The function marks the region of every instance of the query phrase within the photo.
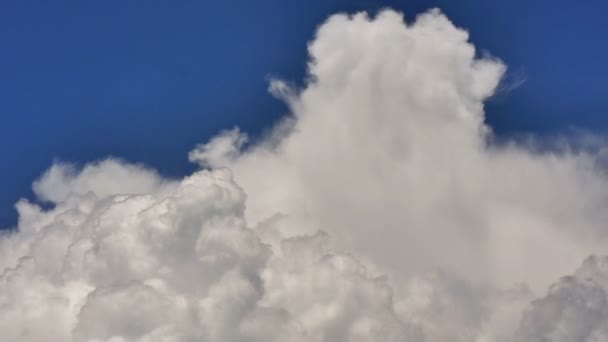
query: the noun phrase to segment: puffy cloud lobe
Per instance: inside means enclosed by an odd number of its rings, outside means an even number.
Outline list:
[[[491,57],[478,58],[466,34],[435,9],[406,24],[399,13],[385,10],[372,19],[365,14],[332,16],[322,25],[310,45],[309,77],[304,89],[293,89],[281,80],[271,82],[270,92],[287,102],[292,112],[266,137],[246,147],[247,137],[235,127],[190,151],[189,159],[207,169],[180,180],[167,180],[145,167],[110,159],[80,168],[56,163],[33,185],[37,197],[55,206],[47,211],[25,200],[18,202],[19,228],[0,237],[0,333],[7,341],[110,341],[114,342],[241,341],[605,341],[608,275],[605,258],[589,257],[574,275],[559,279],[543,298],[533,299],[592,252],[605,250],[608,189],[601,155],[566,148],[544,153],[520,142],[493,143],[491,129],[484,124],[483,101],[494,93],[506,66]]]
[[[73,165],[65,164],[55,164],[38,180],[33,185],[33,189],[38,198],[42,200],[57,203],[66,200],[69,195],[76,194],[84,194],[91,192],[100,197],[104,197],[116,193],[136,194],[159,191],[170,183],[162,178],[155,172],[138,165],[125,164],[115,159],[108,159],[95,164],[88,165],[78,172]]]
[[[19,232],[3,240],[2,252],[25,251],[25,255],[7,268],[2,279],[4,317],[2,331],[8,340],[69,340],[73,331],[75,340],[107,340],[114,337],[136,340],[163,328],[175,330],[187,337],[192,333],[186,325],[201,326],[201,322],[195,322],[207,290],[226,278],[226,273],[234,273],[245,282],[259,282],[258,270],[268,256],[267,248],[243,224],[244,194],[231,180],[228,172],[218,171],[213,173],[201,172],[182,181],[173,191],[134,195],[115,194],[103,197],[90,193],[84,195],[72,194],[71,199],[58,203],[55,209],[39,214],[47,224],[30,236],[24,234],[32,228],[22,226],[23,233]],[[107,163],[91,167],[95,174],[106,172]],[[130,170],[130,165],[112,165],[110,171],[118,167]],[[58,330],[56,335],[43,330],[47,325],[49,330]]]
[[[31,208],[23,210],[21,231],[3,237],[1,246],[6,264],[0,280],[1,331],[7,340],[38,341],[254,341],[401,340],[406,336],[418,337],[420,332],[395,315],[390,287],[385,279],[370,274],[357,259],[342,253],[333,253],[325,249],[327,235],[323,233],[281,240],[280,252],[274,253],[244,221],[245,194],[232,180],[229,170],[199,171],[175,185],[171,191],[159,190],[141,194],[71,193],[65,201],[58,201],[55,208],[45,212]],[[74,174],[63,183],[68,187],[76,179],[97,182],[96,175],[119,168],[130,171],[131,165],[99,163]],[[41,227],[33,227],[41,222],[46,223]]]
[[[189,153],[188,157],[191,162],[197,163],[202,166],[211,166],[215,165],[226,164],[235,158],[240,154],[240,150],[248,140],[247,136],[237,128],[233,128],[232,130],[225,131],[220,134],[207,143],[199,145]]]
[[[573,276],[565,276],[551,287],[548,294],[543,298],[533,301],[530,308],[524,314],[518,336],[520,341],[585,341],[594,342],[608,340],[608,281],[608,257],[602,257],[590,256]]]
[[[466,32],[453,26],[445,16],[435,10],[424,14],[407,26],[399,13],[385,10],[372,19],[365,14],[332,16],[321,28],[309,46],[310,58],[308,83],[301,89],[289,89],[284,81],[275,81],[269,89],[289,103],[293,115],[271,135],[272,139],[257,142],[237,155],[221,159],[216,165],[207,157],[205,167],[229,167],[250,198],[246,212],[247,219],[253,224],[264,221],[278,212],[286,214],[297,223],[287,227],[297,235],[308,227],[324,227],[344,249],[357,251],[358,255],[409,275],[436,269],[447,269],[472,282],[507,288],[522,281],[528,282],[534,291],[542,291],[555,279],[573,269],[590,253],[606,250],[605,223],[607,219],[608,187],[605,170],[595,154],[566,147],[544,151],[525,142],[512,141],[494,143],[491,128],[484,124],[483,101],[493,94],[505,70],[503,63],[492,57],[477,58]],[[203,147],[208,155],[218,141],[236,140],[232,132],[219,136]],[[539,245],[544,245],[543,253],[537,253]]]

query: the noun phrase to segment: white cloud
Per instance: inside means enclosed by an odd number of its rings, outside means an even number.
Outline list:
[[[198,171],[170,189],[142,194],[103,193],[72,194],[46,213],[33,209],[34,205],[23,203],[21,230],[0,239],[4,272],[0,279],[0,306],[3,318],[0,329],[7,340],[32,341],[307,341],[341,340],[362,341],[373,339],[396,341],[406,336],[418,337],[421,332],[397,316],[393,307],[392,291],[386,279],[372,274],[355,258],[347,254],[326,250],[325,233],[282,239],[279,251],[273,252],[244,221],[245,194],[232,180],[229,170]],[[86,181],[97,182],[106,164],[100,163],[65,178],[66,185],[92,174]],[[126,173],[132,165],[114,164],[111,169],[122,168]]]
[[[595,155],[563,149],[543,153],[521,143],[492,144],[492,130],[484,124],[483,101],[494,92],[505,69],[499,60],[488,58],[478,59],[465,31],[456,28],[437,10],[424,14],[407,27],[398,13],[385,11],[372,20],[364,14],[333,16],[321,27],[309,48],[311,57],[309,83],[301,90],[286,90],[284,81],[270,89],[281,89],[292,111],[291,131],[282,130],[280,143],[262,141],[235,157],[210,165],[229,167],[250,198],[246,214],[250,222],[259,222],[279,212],[310,221],[308,226],[325,228],[347,249],[353,249],[382,264],[409,275],[441,267],[473,281],[508,287],[525,280],[536,290],[542,290],[557,277],[572,269],[591,252],[606,250],[605,222],[608,187],[604,170],[598,168]],[[211,149],[215,140],[204,148]]]
[[[237,128],[232,128],[234,129],[222,132],[206,144],[199,145],[189,153],[188,157],[190,162],[197,163],[203,167],[215,165],[226,164],[234,160],[234,158],[238,157],[240,150],[248,140],[247,136]]]
[[[583,341],[596,342],[608,340],[608,281],[608,257],[600,257],[592,256],[587,259],[574,275],[564,277],[551,287],[548,294],[544,297],[534,301],[523,317],[521,327],[518,333],[518,338],[523,341]]]
[[[105,197],[115,194],[139,194],[160,191],[163,187],[171,185],[169,181],[164,180],[155,172],[138,165],[127,164],[115,159],[108,159],[103,161],[87,165],[79,172],[73,165],[62,163],[57,163],[44,173],[40,179],[34,182],[33,189],[38,198],[42,200],[57,203],[66,200],[68,196],[75,194],[81,195],[91,193],[99,197]]]
[[[190,151],[189,159],[205,168],[182,180],[166,180],[150,169],[112,159],[88,165],[80,170],[65,164],[56,164],[33,185],[37,196],[56,205],[46,211],[27,201],[18,202],[19,229],[0,238],[0,335],[8,341],[465,341],[605,340],[607,273],[601,258],[589,259],[573,277],[560,279],[543,298],[532,300],[589,255],[606,251],[605,223],[608,218],[608,185],[601,154],[565,148],[542,152],[524,142],[493,143],[491,128],[485,125],[483,102],[496,91],[506,66],[492,57],[478,58],[466,34],[435,9],[406,25],[399,13],[385,10],[372,19],[364,14],[332,16],[322,25],[310,45],[309,79],[303,89],[292,89],[284,81],[272,81],[270,92],[287,102],[292,113],[266,137],[246,147],[247,137],[235,127]]]

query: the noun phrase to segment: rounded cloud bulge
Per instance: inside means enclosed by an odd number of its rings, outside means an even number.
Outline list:
[[[485,122],[484,103],[496,90],[507,67],[497,58],[478,55],[465,30],[456,27],[439,10],[431,10],[410,21],[395,11],[385,10],[373,16],[364,13],[334,15],[321,25],[309,46],[308,76],[301,90],[274,79],[268,90],[287,103],[291,112],[263,138],[251,142],[238,128],[222,132],[190,151],[188,158],[202,168],[184,179],[166,179],[151,169],[112,158],[77,169],[67,164],[54,164],[33,186],[37,197],[55,205],[49,210],[24,200],[18,202],[19,221],[17,229],[0,236],[0,336],[8,341],[223,341],[602,341],[608,339],[608,264],[602,254],[607,252],[608,184],[601,154],[564,147],[545,152],[517,140],[497,144]]]

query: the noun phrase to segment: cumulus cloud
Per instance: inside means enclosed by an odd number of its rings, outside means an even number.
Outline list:
[[[303,88],[295,89],[279,79],[271,82],[269,91],[287,103],[291,112],[268,136],[247,145],[247,136],[237,128],[224,132],[189,152],[189,160],[200,164],[201,170],[181,180],[169,180],[144,167],[112,159],[77,168],[66,164],[55,164],[33,185],[37,197],[54,205],[49,211],[22,199],[17,205],[20,220],[16,230],[0,236],[0,333],[8,341],[531,341],[601,341],[606,339],[608,276],[605,257],[586,257],[607,251],[608,187],[602,154],[563,146],[548,150],[517,141],[496,142],[484,116],[484,101],[496,92],[506,68],[498,58],[478,56],[465,31],[456,27],[436,9],[406,24],[402,15],[388,10],[371,17],[364,13],[332,16],[319,28],[309,47],[309,75]]]
[[[348,249],[354,249],[383,264],[409,274],[439,268],[450,270],[470,280],[508,287],[525,279],[538,291],[573,268],[591,252],[605,250],[605,229],[608,186],[604,169],[600,169],[595,155],[566,148],[546,151],[517,142],[494,143],[491,128],[484,123],[483,101],[495,91],[506,68],[499,60],[490,57],[478,58],[466,32],[453,26],[447,18],[436,11],[423,14],[408,26],[399,13],[384,11],[371,20],[366,14],[333,16],[320,27],[315,40],[310,43],[309,81],[303,89],[285,90],[285,82],[272,83],[271,90],[280,89],[291,109],[290,129],[282,132],[279,143],[260,142],[234,157],[214,163],[208,157],[204,166],[229,167],[250,198],[245,216],[253,223],[266,219],[278,211],[309,222],[308,227],[324,227]],[[207,151],[218,141],[235,140],[232,132],[196,149]]]
[[[339,340],[360,341],[375,340],[398,341],[406,337],[418,339],[421,333],[413,326],[398,317],[393,306],[392,291],[386,278],[374,274],[349,254],[326,250],[327,233],[281,239],[276,252],[244,221],[245,192],[233,181],[229,170],[197,171],[168,190],[141,194],[119,193],[72,192],[67,199],[57,202],[54,209],[44,212],[31,203],[22,202],[19,206],[21,218],[20,231],[4,236],[1,241],[3,268],[0,285],[0,305],[3,319],[0,323],[3,338],[13,341],[314,341]],[[68,187],[85,175],[92,175],[89,181],[99,180],[98,174],[122,169],[126,173],[133,167],[109,162],[90,166],[60,183]],[[67,190],[56,188],[59,194]]]
[[[594,255],[586,259],[581,267],[571,276],[564,277],[552,286],[546,296],[532,302],[531,306],[524,314],[518,336],[521,341],[584,341],[595,342],[608,340],[608,257],[598,257]]]

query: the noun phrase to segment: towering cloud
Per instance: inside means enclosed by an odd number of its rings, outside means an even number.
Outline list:
[[[310,46],[309,75],[302,89],[295,89],[276,79],[269,91],[287,103],[291,113],[264,138],[250,143],[237,128],[222,133],[191,151],[188,159],[201,165],[201,170],[182,180],[169,180],[144,167],[110,159],[77,170],[66,164],[53,165],[33,186],[38,197],[55,205],[48,211],[26,201],[18,202],[19,228],[0,237],[0,334],[9,341],[514,341],[601,341],[607,339],[608,268],[605,258],[587,256],[607,251],[608,180],[599,155],[566,147],[544,150],[516,141],[497,143],[485,122],[483,102],[495,93],[506,67],[496,58],[479,57],[466,34],[435,9],[406,24],[401,14],[386,10],[371,18],[364,14],[332,16],[320,27]]]

